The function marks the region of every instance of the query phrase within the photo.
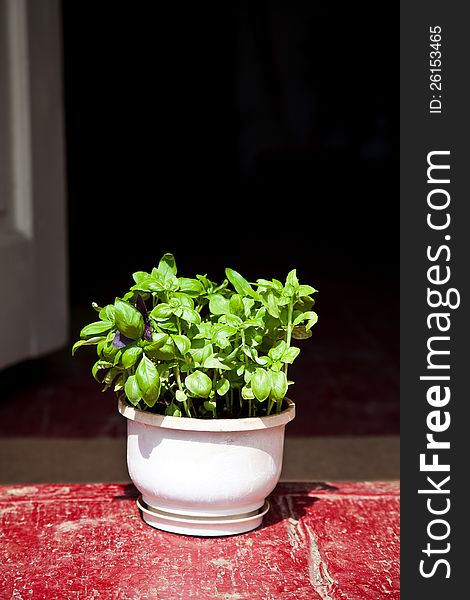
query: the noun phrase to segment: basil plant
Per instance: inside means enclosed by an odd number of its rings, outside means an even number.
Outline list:
[[[93,377],[104,385],[103,391],[111,388],[128,403],[141,410],[165,415],[204,418],[237,418],[277,414],[286,407],[284,401],[290,382],[287,377],[288,367],[301,352],[291,341],[310,338],[312,326],[317,322],[317,314],[312,311],[315,289],[308,285],[300,285],[295,269],[289,273],[285,281],[260,279],[251,284],[236,271],[226,268],[226,278],[220,286],[201,274],[191,278],[177,276],[177,268],[172,254],[164,254],[157,267],[149,273],[140,271],[133,274],[134,284],[124,296],[101,308],[93,303],[100,319],[82,328],[79,340],[73,346],[72,354],[81,346],[95,345],[98,357],[92,369]]]

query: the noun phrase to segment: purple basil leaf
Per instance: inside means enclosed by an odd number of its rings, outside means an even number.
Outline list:
[[[125,336],[119,331],[117,331],[114,338],[112,343],[113,347],[118,348],[123,348],[134,341],[134,340],[131,339]]]
[[[144,321],[148,322],[148,314],[145,303],[141,295],[137,295],[136,300],[136,307],[142,315],[144,319]]]
[[[144,335],[144,339],[146,339],[148,341],[152,341],[152,329],[150,325],[149,324],[145,324]]]

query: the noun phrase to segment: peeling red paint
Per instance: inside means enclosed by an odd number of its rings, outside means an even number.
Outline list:
[[[0,570],[0,598],[33,599],[68,598],[87,600],[91,598],[126,600],[141,599],[173,599],[267,600],[271,599],[374,600],[399,598],[399,490],[397,482],[320,484],[294,483],[280,484],[270,498],[272,508],[261,528],[244,535],[222,538],[185,537],[158,531],[142,522],[135,503],[136,489],[129,485],[72,485],[0,486],[0,550],[3,564]]]

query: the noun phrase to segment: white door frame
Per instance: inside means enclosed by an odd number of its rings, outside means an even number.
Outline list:
[[[0,169],[0,192],[3,196],[0,200],[0,368],[60,348],[68,341],[67,241],[66,236],[64,132],[63,121],[62,57],[60,5],[59,0],[0,0],[0,53],[0,83],[2,98],[0,102],[0,137],[2,165]]]

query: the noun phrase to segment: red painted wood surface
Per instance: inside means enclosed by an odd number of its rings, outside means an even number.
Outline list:
[[[270,498],[272,508],[261,528],[240,536],[210,539],[180,536],[152,529],[142,521],[135,503],[136,489],[129,485],[66,485],[0,486],[0,553],[2,565],[0,572],[0,598],[20,600],[33,599],[171,599],[268,600],[273,599],[374,600],[399,598],[399,489],[397,483],[285,483],[278,486]]]

